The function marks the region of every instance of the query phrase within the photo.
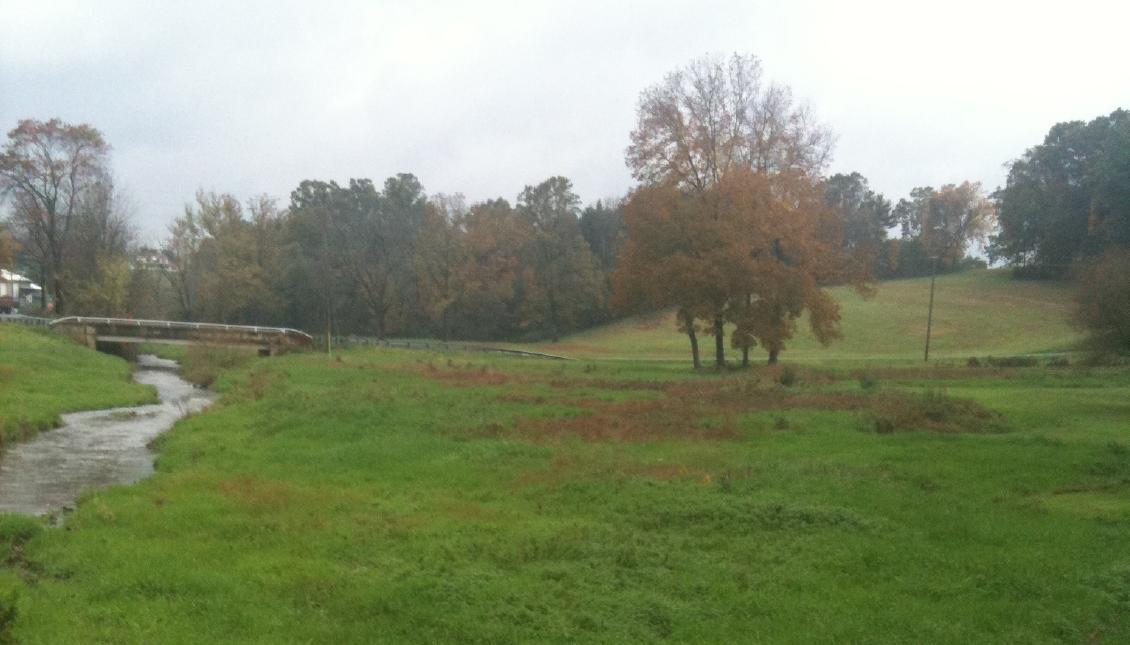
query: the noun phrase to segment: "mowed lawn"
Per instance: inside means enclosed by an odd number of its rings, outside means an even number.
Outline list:
[[[92,351],[55,333],[13,324],[0,324],[0,447],[7,441],[24,437],[55,424],[60,413],[154,402],[156,394],[153,388],[132,383],[130,364],[122,359]]]
[[[931,350],[931,358],[948,359],[1065,351],[1075,348],[1082,336],[1071,323],[1072,293],[1068,283],[1012,280],[1007,270],[983,270],[943,276],[937,278]],[[815,341],[802,320],[797,335],[782,354],[782,360],[813,362],[922,360],[929,298],[929,277],[881,282],[875,296],[865,300],[849,287],[829,289],[841,306],[843,338],[825,348]],[[660,316],[626,320],[563,338],[560,342],[537,344],[534,349],[576,357],[689,360],[690,351],[687,336],[677,333],[672,313]],[[713,338],[701,333],[700,342],[704,356],[712,357]],[[757,360],[764,360],[764,352],[757,348],[754,353]]]
[[[800,370],[791,388],[772,369],[696,374],[680,365],[609,361],[561,362],[370,349],[329,356],[310,354],[263,359],[221,374],[216,384],[224,398],[214,409],[181,422],[159,442],[158,474],[140,484],[88,494],[60,531],[0,520],[0,550],[8,548],[0,586],[19,590],[14,636],[23,643],[138,642],[810,642],[1118,643],[1130,641],[1130,375],[1125,371],[943,369],[884,369],[863,375]],[[915,412],[885,425],[876,420],[899,410]]]

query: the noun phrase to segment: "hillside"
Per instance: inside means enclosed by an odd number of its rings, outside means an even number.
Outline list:
[[[937,278],[931,358],[961,360],[970,356],[1005,355],[1066,351],[1078,344],[1080,333],[1071,326],[1071,287],[1064,283],[1011,280],[1006,270],[997,269],[944,276]],[[814,362],[850,360],[916,360],[922,357],[929,292],[929,277],[882,282],[875,296],[865,300],[849,288],[839,287],[830,290],[841,304],[843,338],[824,349],[815,341],[803,321],[798,334],[782,354],[782,360]],[[572,335],[556,343],[537,344],[534,349],[576,357],[689,360],[687,337],[676,332],[672,313],[656,318],[626,320]],[[712,338],[701,339],[704,357],[712,351]],[[764,358],[764,352],[756,351],[757,360]]]

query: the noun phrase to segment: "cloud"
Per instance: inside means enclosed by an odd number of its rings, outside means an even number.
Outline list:
[[[557,173],[569,176],[586,201],[627,191],[632,182],[622,160],[639,92],[694,56],[710,52],[751,51],[762,58],[769,77],[792,85],[840,135],[834,170],[860,170],[881,190],[896,198],[915,186],[977,179],[991,189],[1003,180],[1001,164],[1037,142],[1055,121],[1090,118],[1130,104],[1130,86],[1121,82],[1121,26],[1129,13],[1116,3],[1076,2],[1066,11],[1059,3],[755,2],[475,2],[169,3],[117,2],[55,3],[6,0],[0,30],[0,125],[11,127],[19,119],[57,117],[94,124],[112,141],[116,174],[132,193],[145,235],[158,238],[198,187],[245,197],[264,192],[283,200],[301,179],[383,178],[397,172],[414,172],[431,192],[462,192],[472,199],[514,195],[525,185]]]

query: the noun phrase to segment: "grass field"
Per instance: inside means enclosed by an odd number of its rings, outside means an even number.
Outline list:
[[[985,270],[942,276],[937,279],[931,355],[939,359],[963,359],[974,356],[1059,352],[1073,349],[1082,337],[1070,323],[1071,307],[1070,287],[1064,283],[1011,280],[1007,270]],[[815,342],[803,321],[796,338],[789,344],[781,360],[811,363],[851,361],[888,362],[922,360],[929,295],[929,277],[882,282],[875,297],[865,300],[848,287],[830,290],[841,305],[843,338],[826,348]],[[676,332],[672,314],[659,317],[624,321],[569,336],[556,343],[538,344],[532,349],[578,357],[689,360],[690,350],[686,336]],[[712,337],[701,338],[704,355],[712,355]],[[755,356],[762,361],[765,354],[757,349]]]
[[[863,374],[799,369],[793,387],[780,386],[783,370],[696,374],[679,364],[616,361],[558,362],[370,349],[329,356],[310,354],[259,360],[221,373],[215,387],[224,395],[214,410],[184,420],[161,440],[157,475],[138,485],[90,493],[60,531],[0,517],[0,585],[18,592],[14,635],[21,642],[641,642],[1128,642],[1130,633],[1130,372],[1118,371],[884,368]]]
[[[10,324],[0,324],[0,447],[6,442],[54,426],[60,413],[151,402],[156,397],[152,388],[132,383],[129,364],[122,359],[94,352],[51,332]]]

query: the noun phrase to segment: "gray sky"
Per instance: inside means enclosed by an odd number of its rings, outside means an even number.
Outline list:
[[[6,132],[21,118],[60,118],[101,128],[113,146],[113,163],[119,182],[131,194],[145,239],[158,240],[197,188],[234,193],[242,199],[265,192],[284,202],[301,179],[383,178],[398,172],[414,172],[429,192],[461,192],[473,200],[501,195],[512,200],[523,186],[556,174],[568,176],[585,202],[623,193],[633,184],[623,160],[639,91],[702,53],[748,52],[761,57],[768,78],[791,85],[839,135],[832,171],[859,171],[893,200],[915,186],[977,180],[991,190],[1004,181],[1004,163],[1040,141],[1054,122],[1090,118],[1130,105],[1126,26],[1130,21],[1130,3],[1123,0],[890,2],[739,1],[735,2],[313,2],[71,2],[0,0],[0,127]]]

